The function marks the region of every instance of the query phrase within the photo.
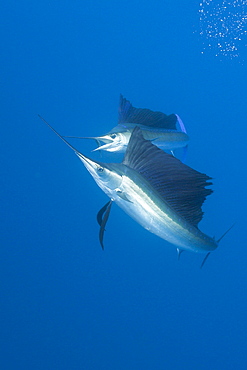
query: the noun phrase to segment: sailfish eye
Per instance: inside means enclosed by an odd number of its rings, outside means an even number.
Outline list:
[[[117,135],[116,134],[112,134],[109,136],[113,139],[115,139]]]
[[[104,170],[104,168],[100,166],[97,168],[98,172],[102,173]]]

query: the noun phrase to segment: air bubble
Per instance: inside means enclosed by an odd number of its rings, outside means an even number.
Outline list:
[[[235,0],[231,1],[225,0],[202,0],[199,5],[199,14],[200,28],[199,33],[203,41],[203,54],[208,48],[213,51],[216,57],[222,55],[232,59],[240,56],[240,49],[247,46],[247,41],[246,37],[247,31],[247,0]]]

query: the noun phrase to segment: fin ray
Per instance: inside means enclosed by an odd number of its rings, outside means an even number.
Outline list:
[[[140,129],[135,126],[124,157],[123,163],[136,171],[145,178],[168,204],[173,209],[195,227],[203,217],[203,213],[201,208],[207,196],[211,194],[213,190],[204,187],[212,185],[210,177],[189,167],[173,156],[165,152],[158,148],[150,142],[144,139]]]
[[[119,111],[119,115],[118,124],[128,123],[132,123],[141,124],[147,126],[160,128],[171,129],[176,130],[177,116],[174,114],[167,115],[161,112],[155,111],[157,112],[147,109],[137,108],[133,107],[131,103],[127,99],[120,95]]]

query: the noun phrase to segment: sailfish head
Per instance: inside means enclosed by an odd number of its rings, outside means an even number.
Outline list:
[[[131,133],[130,131],[126,129],[122,129],[120,130],[118,126],[113,128],[110,132],[102,136],[95,137],[93,138],[97,141],[98,147],[92,151],[104,150],[110,152],[125,152]],[[105,144],[101,145],[101,143],[102,142]]]
[[[82,154],[63,137],[46,121],[45,121],[43,117],[39,116],[54,133],[68,146],[72,149],[82,162],[87,170],[92,176],[97,184],[106,194],[110,194],[111,190],[117,188],[121,185],[122,181],[122,176],[120,172],[114,164],[108,164],[98,161],[93,160]]]
[[[104,135],[100,136],[89,137],[67,136],[63,136],[60,138],[68,138],[87,139],[91,139],[95,140],[98,146],[98,147],[93,150],[94,151],[104,150],[110,152],[119,152],[117,153],[125,152],[128,144],[129,139],[131,135],[131,131],[124,127],[118,127],[121,125],[114,127],[111,131]]]
[[[111,192],[111,190],[118,188],[119,188],[122,182],[122,176],[120,172],[115,170],[115,168],[114,164],[108,164],[101,162],[93,160],[87,157],[79,152],[76,152],[76,154],[82,162],[97,184],[106,194],[110,196]]]

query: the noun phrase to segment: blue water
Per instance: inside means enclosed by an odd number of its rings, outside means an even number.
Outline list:
[[[1,54],[0,58],[1,90],[1,235],[0,286],[0,367],[5,370],[54,369],[158,370],[163,369],[247,369],[246,339],[247,326],[246,225],[246,121],[247,81],[246,66],[247,49],[243,46],[241,59],[217,58],[212,50],[202,54],[202,41],[199,34],[198,1],[87,1],[9,1],[1,5],[0,20]],[[178,262],[174,247],[143,229],[113,204],[105,236],[105,252],[100,249],[96,213],[108,200],[71,150],[52,133],[36,115],[41,115],[63,135],[91,136],[107,133],[117,122],[118,99],[120,92],[136,106],[180,115],[190,136],[187,164],[214,178],[214,192],[204,204],[205,215],[200,225],[201,230],[217,239],[235,222],[235,226],[225,237],[201,270],[202,255],[184,252]],[[100,153],[91,154],[95,142],[73,140],[73,144],[85,154],[100,159]],[[104,161],[115,161],[109,153]]]

